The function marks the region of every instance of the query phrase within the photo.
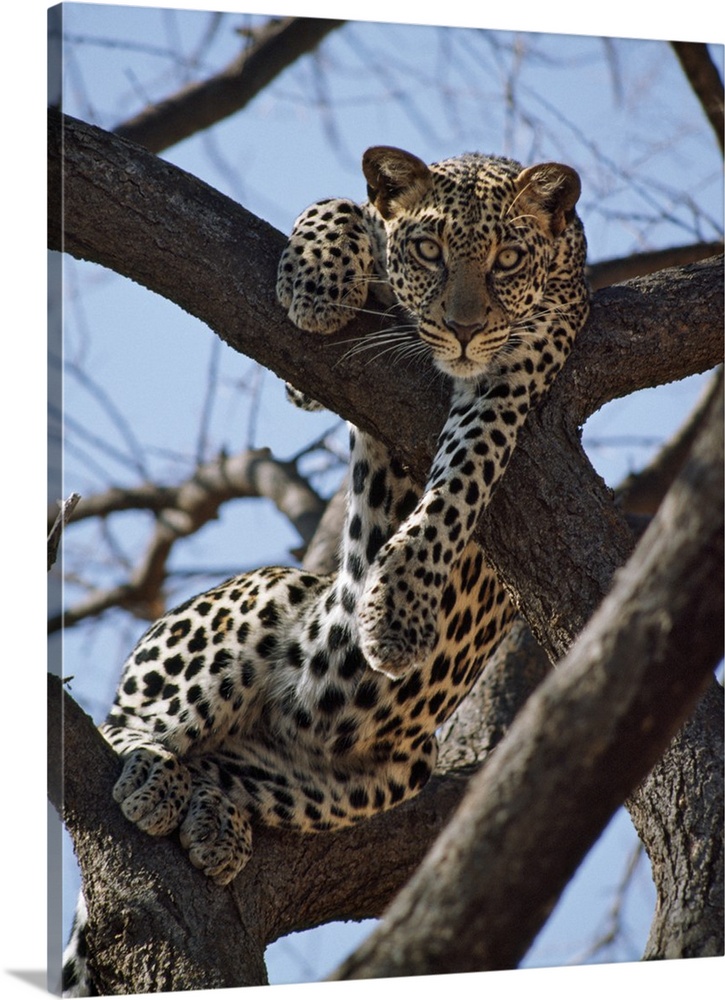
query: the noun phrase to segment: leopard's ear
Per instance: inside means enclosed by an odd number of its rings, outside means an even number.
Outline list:
[[[432,176],[428,167],[422,160],[410,153],[398,148],[385,146],[370,147],[364,154],[362,161],[363,172],[367,182],[369,200],[378,210],[384,218],[389,219],[403,209],[412,207],[431,186]]]
[[[513,215],[534,215],[545,230],[555,237],[559,236],[574,217],[574,209],[581,192],[581,183],[578,173],[571,167],[558,163],[551,162],[537,165],[524,169],[518,176],[515,183],[517,192],[513,207]]]

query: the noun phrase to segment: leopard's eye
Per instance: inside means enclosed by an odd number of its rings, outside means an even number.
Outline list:
[[[413,248],[416,255],[423,263],[430,264],[437,264],[442,258],[442,247],[437,241],[429,237],[422,237],[412,241]]]
[[[495,267],[500,270],[508,272],[517,268],[522,262],[524,258],[524,252],[522,248],[513,246],[502,248],[497,255],[495,262]]]

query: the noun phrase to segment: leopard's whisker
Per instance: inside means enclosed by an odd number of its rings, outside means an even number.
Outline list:
[[[340,360],[344,360],[357,355],[386,345],[390,345],[389,349],[405,346],[410,338],[410,333],[398,331],[392,332],[385,336],[376,336],[361,338],[344,354]]]

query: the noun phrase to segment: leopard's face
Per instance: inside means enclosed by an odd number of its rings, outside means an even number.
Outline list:
[[[398,302],[415,320],[418,336],[429,347],[436,367],[456,379],[474,379],[483,374],[499,352],[526,335],[526,321],[537,315],[562,237],[562,221],[552,223],[552,213],[544,198],[533,195],[530,174],[513,161],[470,155],[428,167],[422,192],[411,184],[405,195],[380,203],[387,239],[387,275]]]

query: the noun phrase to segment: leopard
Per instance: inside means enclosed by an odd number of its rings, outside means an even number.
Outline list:
[[[221,888],[230,884],[249,861],[255,824],[320,835],[362,822],[413,797],[426,785],[437,763],[437,732],[471,689],[515,618],[514,602],[474,537],[474,529],[510,462],[520,431],[564,364],[589,311],[585,235],[576,207],[582,184],[574,168],[553,161],[525,167],[510,158],[468,152],[430,165],[396,146],[374,146],[362,155],[367,201],[333,198],[314,203],[297,218],[278,265],[278,302],[296,328],[323,336],[337,333],[364,310],[400,318],[370,342],[408,352],[450,381],[450,404],[426,481],[421,487],[393,451],[371,434],[350,425],[349,489],[337,573],[319,576],[294,566],[265,567],[233,578],[171,610],[149,627],[125,663],[114,703],[100,731],[122,759],[112,797],[130,822],[153,837],[176,834],[191,863]],[[66,995],[85,995],[84,905],[81,901],[64,965]],[[313,409],[316,402],[290,386],[292,401]]]

